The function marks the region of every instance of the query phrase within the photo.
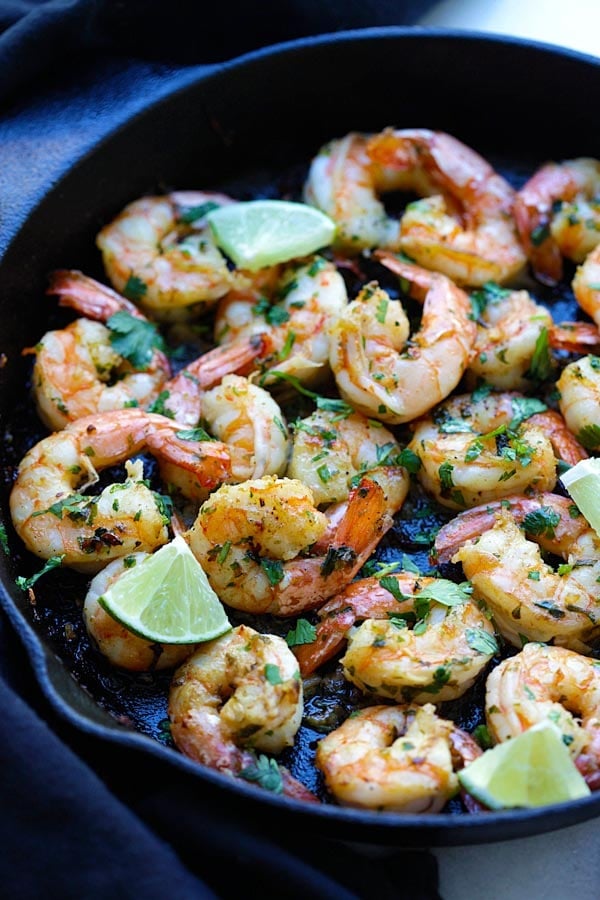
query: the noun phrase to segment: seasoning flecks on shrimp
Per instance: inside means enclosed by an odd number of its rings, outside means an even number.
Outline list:
[[[489,675],[486,684],[486,721],[492,737],[498,743],[514,738],[539,722],[549,718],[560,730],[565,744],[592,791],[600,789],[600,668],[596,660],[589,659],[567,649],[532,642],[525,645],[520,653],[501,662]]]
[[[224,446],[210,441],[202,445],[181,442],[174,433],[180,426],[165,417],[130,408],[86,417],[69,424],[66,428],[43,439],[30,449],[21,462],[10,496],[10,510],[15,529],[29,550],[44,559],[63,555],[63,563],[84,572],[96,572],[112,559],[140,551],[152,552],[168,540],[168,522],[162,503],[144,482],[142,463],[129,463],[130,457],[145,450],[178,464],[193,472],[196,478],[214,486],[229,476],[231,469],[230,454]],[[110,485],[96,496],[79,493],[98,481],[98,471],[123,462],[127,465],[128,477],[124,483]],[[178,457],[172,455],[170,441],[180,442]]]
[[[394,130],[390,128],[374,136],[351,133],[326,145],[313,160],[304,189],[305,199],[331,216],[338,225],[337,244],[339,249],[352,253],[374,248],[405,252],[420,266],[442,272],[458,284],[477,286],[490,281],[504,282],[515,276],[525,265],[525,256],[518,239],[512,216],[515,191],[482,157],[450,135],[421,129]],[[414,191],[425,199],[410,204],[398,222],[388,216],[377,194],[397,190]]]
[[[343,415],[329,410],[317,410],[309,416],[295,422],[291,456],[286,474],[291,478],[298,479],[312,491],[315,504],[319,507],[346,501],[353,485],[365,474],[379,484],[385,492],[390,516],[399,511],[409,491],[408,474],[402,464],[401,448],[392,433],[380,424],[358,413]]]
[[[383,264],[409,283],[412,296],[424,302],[421,328],[409,338],[408,320],[400,302],[392,299],[375,283],[366,286],[332,326],[330,360],[340,394],[356,411],[390,424],[406,423],[425,413],[450,394],[458,384],[470,361],[476,332],[468,296],[443,275],[427,271],[386,254],[378,254]]]
[[[549,162],[537,171],[518,192],[514,208],[515,218],[520,237],[536,277],[543,283],[552,285],[559,281],[563,272],[563,256],[580,264],[600,241],[600,161],[591,158],[583,157],[558,163]]]
[[[260,633],[245,625],[240,625],[215,640],[205,643],[175,672],[171,685],[168,710],[173,740],[182,753],[196,761],[231,776],[245,777],[245,771],[257,767],[253,751],[275,754],[292,745],[300,724],[303,710],[303,691],[296,660],[283,639],[274,635]],[[314,795],[292,777],[285,769],[279,768],[282,793],[307,801],[316,801]]]
[[[481,396],[472,394],[456,395],[438,405],[430,415],[413,423],[413,436],[408,447],[422,462],[416,474],[424,488],[443,506],[458,510],[528,491],[553,491],[557,479],[556,468],[557,458],[566,458],[570,464],[588,456],[560,416],[535,399],[514,393],[485,393]]]
[[[436,541],[438,560],[461,562],[465,576],[471,581],[476,596],[484,601],[492,613],[497,628],[511,644],[520,648],[524,640],[550,642],[583,653],[591,653],[591,645],[600,633],[600,539],[570,499],[547,492],[537,497],[516,496],[462,513],[439,531]],[[541,559],[540,547],[565,561],[555,570]]]
[[[403,702],[426,703],[429,699],[441,702],[462,696],[473,684],[497,650],[493,629],[486,616],[453,582],[401,572],[388,575],[380,580],[372,577],[354,582],[319,610],[320,623],[313,642],[295,649],[304,675],[308,674],[333,654],[347,640],[347,648],[341,660],[345,677],[367,694]]]
[[[192,191],[179,191],[167,195],[144,197],[131,203],[111,222],[102,228],[96,239],[97,246],[101,250],[106,273],[116,290],[135,300],[142,309],[161,321],[177,321],[201,314],[210,308],[235,285],[235,273],[230,273],[225,259],[215,244],[205,218],[206,213],[214,207],[234,202],[223,194]]]
[[[319,255],[306,260],[295,261],[282,268],[276,267],[270,276],[263,275],[256,286],[252,284],[249,290],[236,290],[229,293],[220,301],[215,318],[215,339],[224,346],[236,345],[240,341],[260,338],[264,341],[265,351],[256,361],[256,369],[262,372],[261,384],[270,385],[276,381],[269,371],[276,370],[280,375],[296,377],[303,385],[316,386],[329,376],[329,327],[332,320],[343,313],[348,303],[347,293],[344,281],[334,264]]]
[[[343,515],[336,519],[336,527],[324,543],[321,539],[328,531],[328,517],[316,508],[311,491],[299,481],[286,478],[265,477],[237,485],[220,487],[203,505],[188,535],[190,547],[206,572],[211,585],[222,601],[229,606],[249,612],[291,616],[317,607],[351,581],[392,524],[383,490],[376,482],[365,477],[351,492]]]
[[[452,722],[436,716],[434,705],[428,704],[422,707],[400,706],[374,706],[356,712],[339,727],[318,742],[315,765],[323,772],[327,787],[342,805],[365,809],[413,813],[438,812],[460,790],[455,771],[482,753],[475,741]]]
[[[107,287],[77,271],[60,270],[51,274],[48,293],[60,295],[60,305],[72,307],[85,317],[76,320],[62,329],[47,332],[35,347],[23,352],[36,354],[32,377],[32,390],[39,416],[49,429],[58,430],[73,421],[96,412],[104,412],[131,406],[147,407],[154,401],[171,373],[169,362],[160,348],[162,340],[134,305]],[[119,328],[135,328],[135,319],[149,333],[143,347],[138,342],[126,358],[118,349]],[[121,314],[121,321],[117,324],[116,314]]]

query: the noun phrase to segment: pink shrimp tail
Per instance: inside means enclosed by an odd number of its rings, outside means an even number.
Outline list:
[[[97,321],[106,322],[109,317],[120,311],[125,311],[136,318],[146,320],[146,318],[131,301],[106,286],[77,270],[56,270],[49,275],[49,285],[46,294],[59,296],[59,306],[73,308],[82,315]]]

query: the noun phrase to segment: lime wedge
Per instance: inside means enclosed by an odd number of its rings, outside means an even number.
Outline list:
[[[560,476],[560,480],[585,518],[600,536],[600,458],[588,458],[580,461]]]
[[[236,266],[252,271],[313,253],[331,243],[335,233],[335,223],[321,211],[302,203],[274,200],[256,200],[223,206],[208,213],[207,218],[218,246],[232,259]]]
[[[157,643],[171,644],[204,642],[220,636],[231,628],[223,606],[208,581],[205,573],[182,536],[178,536],[134,567],[129,569],[98,598],[100,605],[114,618],[138,636]]]
[[[590,789],[576,767],[562,739],[560,731],[550,720],[544,720],[516,737],[486,751],[458,773],[459,781],[466,791],[489,808],[496,809],[519,807],[537,807],[575,799],[589,795]]]

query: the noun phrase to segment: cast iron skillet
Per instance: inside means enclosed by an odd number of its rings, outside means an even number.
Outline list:
[[[377,131],[386,126],[427,127],[450,132],[483,153],[520,184],[545,159],[600,155],[597,135],[589,133],[590,110],[600,94],[600,60],[538,44],[459,33],[389,28],[325,35],[258,51],[228,64],[155,103],[104,139],[47,192],[9,245],[0,266],[3,365],[0,369],[0,410],[5,422],[20,423],[25,403],[27,368],[20,349],[35,343],[50,321],[51,304],[42,299],[50,269],[73,266],[103,277],[93,240],[100,227],[128,202],[143,194],[170,188],[224,188],[239,196],[277,181],[305,164],[326,140],[352,130]],[[147,735],[130,728],[119,704],[123,685],[108,675],[91,679],[89,662],[73,634],[80,611],[55,602],[51,616],[44,610],[44,589],[40,581],[35,608],[13,584],[16,572],[39,570],[39,563],[23,552],[11,529],[7,503],[13,457],[3,448],[5,479],[1,511],[10,536],[11,557],[0,554],[3,605],[29,653],[40,686],[53,707],[71,724],[136,765],[149,764],[180,787],[189,820],[195,804],[223,803],[248,820],[258,815],[283,827],[299,826],[317,834],[371,844],[413,846],[479,843],[551,831],[600,814],[600,795],[550,808],[479,815],[379,815],[327,805],[302,805],[197,766],[157,739],[163,710],[152,682],[137,681]],[[69,572],[55,581],[55,595],[70,589]]]

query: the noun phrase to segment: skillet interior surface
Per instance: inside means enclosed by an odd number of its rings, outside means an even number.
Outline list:
[[[377,132],[386,126],[431,128],[450,132],[486,156],[517,188],[545,160],[600,155],[589,133],[589,100],[600,88],[600,64],[592,59],[525,42],[390,28],[312,39],[248,55],[152,106],[103,141],[46,194],[9,246],[0,266],[4,364],[0,371],[3,450],[2,518],[9,532],[10,556],[0,555],[4,604],[32,658],[37,677],[50,701],[71,722],[100,738],[154,758],[182,774],[194,788],[188,801],[194,803],[209,786],[244,809],[256,807],[354,841],[415,845],[460,844],[506,839],[565,826],[600,814],[600,796],[543,810],[509,812],[475,817],[462,814],[458,800],[438,816],[376,815],[339,808],[330,803],[308,808],[194,766],[171,748],[165,723],[168,675],[128,675],[111,669],[89,643],[80,615],[87,579],[66,570],[54,571],[35,587],[35,605],[14,584],[15,576],[40,570],[39,561],[25,552],[11,529],[6,502],[16,466],[26,449],[44,434],[31,408],[26,387],[31,365],[20,354],[50,326],[67,320],[44,295],[49,270],[75,267],[106,281],[94,243],[98,230],[128,202],[144,194],[179,188],[220,189],[241,199],[284,194],[296,198],[311,157],[325,141],[352,130]],[[320,722],[352,702],[347,689],[331,682],[306,703],[310,722],[300,732],[297,748],[281,758],[310,788],[321,789],[311,765]],[[420,506],[412,520],[404,513],[378,553],[387,562],[407,553],[423,570],[427,568],[427,536],[442,520]],[[568,282],[556,291],[534,286],[536,297],[550,307],[557,322],[578,317]],[[465,700],[443,709],[470,731],[482,718],[483,684]],[[263,622],[264,629],[286,633],[286,622]],[[585,82],[586,92],[572,89]]]

